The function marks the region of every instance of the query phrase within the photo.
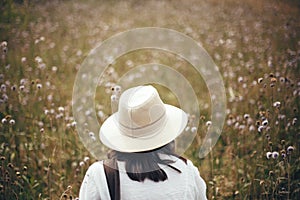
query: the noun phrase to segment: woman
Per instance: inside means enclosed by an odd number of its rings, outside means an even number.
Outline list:
[[[123,92],[120,98],[118,111],[108,118],[103,124],[100,130],[100,138],[101,142],[112,150],[108,155],[108,160],[97,162],[90,166],[85,176],[80,189],[79,200],[95,200],[99,199],[104,200],[108,199],[117,200],[158,200],[163,199],[186,200],[195,200],[206,199],[206,184],[200,176],[198,171],[191,161],[185,159],[175,154],[174,149],[174,140],[183,130],[187,123],[187,116],[185,112],[178,108],[162,102],[156,89],[151,86],[139,86],[127,90]]]

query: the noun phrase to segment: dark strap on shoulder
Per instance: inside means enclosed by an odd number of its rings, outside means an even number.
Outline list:
[[[175,167],[170,164],[166,165],[179,173],[181,173],[181,171]],[[178,156],[178,158],[184,162],[186,165],[187,163],[187,159],[183,158],[185,157]]]
[[[107,182],[111,200],[120,200],[120,181],[118,168],[117,163],[118,162],[114,159],[110,160],[105,160],[104,163],[104,170],[106,177]]]
[[[187,163],[187,159],[181,156],[179,156],[179,160],[180,158],[186,165]]]

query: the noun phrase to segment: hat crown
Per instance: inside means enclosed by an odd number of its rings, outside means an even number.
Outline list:
[[[106,119],[102,125],[99,132],[101,142],[110,148],[122,152],[139,152],[152,150],[163,146],[175,139],[181,134],[188,121],[187,114],[181,109],[171,105],[165,104],[162,102],[156,89],[150,85],[148,86],[140,86],[133,88],[131,88],[123,92],[119,100],[119,106],[118,111]]]
[[[118,112],[118,122],[121,126],[129,131],[123,133],[135,137],[140,135],[131,135],[138,133],[130,130],[135,130],[145,128],[163,120],[166,112],[164,104],[160,98],[158,93],[156,89],[152,86],[138,86],[125,91],[120,98]]]

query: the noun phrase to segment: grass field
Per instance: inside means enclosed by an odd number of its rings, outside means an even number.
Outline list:
[[[0,86],[0,199],[75,199],[78,195],[80,185],[86,170],[95,160],[84,147],[78,136],[72,113],[72,90],[77,71],[90,50],[112,35],[137,27],[161,27],[173,29],[185,34],[202,44],[218,66],[223,77],[227,94],[227,115],[222,134],[213,150],[203,160],[197,156],[210,116],[210,103],[209,94],[203,80],[184,68],[180,69],[196,90],[202,112],[197,137],[185,154],[196,165],[207,184],[207,195],[209,199],[298,199],[300,195],[300,131],[299,127],[300,91],[300,5],[298,1],[270,0],[200,0],[181,1],[171,0],[160,1],[156,0],[142,1],[134,0],[120,1],[114,0],[102,1],[90,0],[58,1],[2,0],[0,4]],[[161,53],[159,59],[156,52],[146,50],[142,52],[133,52],[117,60],[111,67],[117,68],[107,82],[114,84],[117,78],[127,70],[126,66],[130,65],[135,66],[155,59],[163,64],[171,66],[175,63],[181,66],[188,65],[183,61],[177,61],[174,55]],[[110,112],[110,94],[105,92],[105,88],[98,87],[96,111],[104,114],[98,118],[101,123]],[[176,100],[170,93],[164,100],[176,104]]]

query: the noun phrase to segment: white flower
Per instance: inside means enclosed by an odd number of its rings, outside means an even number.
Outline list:
[[[17,87],[15,86],[17,85],[13,85],[12,87],[11,85],[11,90],[14,91],[15,91]]]
[[[22,63],[24,63],[28,60],[27,59],[26,57],[22,57],[21,60]]]
[[[121,86],[117,85],[115,87],[115,92],[117,92],[117,93],[121,92]]]
[[[72,127],[75,127],[76,126],[76,122],[74,120],[71,124]]]
[[[7,47],[7,43],[8,45],[7,41],[2,41],[2,42],[0,46],[5,47]]]
[[[93,132],[89,132],[89,137],[94,137],[95,134]]]
[[[9,124],[14,125],[15,124],[15,120],[13,119],[12,118],[9,122]]]
[[[44,125],[45,124],[41,121],[39,121],[38,124],[38,126],[42,128]]]
[[[6,85],[4,84],[1,85],[1,90],[5,92],[6,90]]]
[[[116,95],[111,95],[111,101],[117,101],[117,99],[118,99]]]
[[[293,146],[289,146],[287,149],[287,152],[291,152],[295,149],[294,148]]]
[[[41,57],[37,56],[36,55],[35,60],[37,63],[41,63],[43,61]]]
[[[54,117],[57,119],[62,119],[63,118],[63,114],[61,113],[58,114]]]
[[[267,152],[266,155],[267,159],[270,159],[272,156],[272,152]]]
[[[27,81],[27,79],[23,78],[20,80],[20,85],[24,85]]]
[[[211,126],[212,122],[211,121],[207,121],[206,124],[206,126]]]
[[[82,160],[79,164],[80,167],[84,166],[84,164],[85,164]]]
[[[281,104],[279,101],[277,101],[273,103],[273,105],[274,107],[279,108]]]
[[[3,124],[7,122],[7,120],[8,119],[4,118],[1,120],[2,124]]]
[[[275,151],[273,152],[272,153],[272,157],[273,159],[277,159],[279,155],[279,153]]]
[[[97,111],[99,112],[97,113],[100,118],[103,118],[104,116],[104,115],[103,111],[99,110],[101,111]]]
[[[262,121],[262,124],[264,127],[268,125],[268,120],[266,119]]]
[[[56,72],[58,68],[56,66],[52,66],[52,71],[55,72]]]
[[[192,133],[195,133],[197,131],[197,127],[192,127],[191,130]]]
[[[39,83],[36,85],[37,89],[41,89],[42,88],[42,84]]]
[[[8,97],[7,94],[3,94],[2,97],[3,101],[6,102],[8,101]]]
[[[246,126],[244,124],[240,124],[242,125],[239,125],[238,129],[240,130],[244,130]]]
[[[227,121],[227,125],[230,126],[231,126],[233,122],[231,121],[233,120],[229,119]]]
[[[247,119],[251,116],[249,114],[244,114],[244,119]]]
[[[253,125],[252,124],[249,128],[249,131],[254,131],[255,130],[255,126]]]
[[[239,83],[243,82],[243,77],[239,76],[241,77],[238,77],[238,82],[241,82]]]
[[[297,119],[298,118],[293,118],[292,125],[296,125]]]
[[[50,103],[53,99],[53,96],[54,95],[50,94],[47,96],[47,99]]]
[[[258,128],[258,132],[261,133],[264,127],[265,126],[259,126]]]
[[[59,108],[58,106],[58,111],[60,112],[64,112],[65,108],[64,110],[64,107],[60,106]]]
[[[85,157],[84,158],[84,162],[87,162],[91,159],[87,156]]]
[[[26,88],[24,87],[26,86],[22,85],[19,87],[20,91],[22,91]]]

